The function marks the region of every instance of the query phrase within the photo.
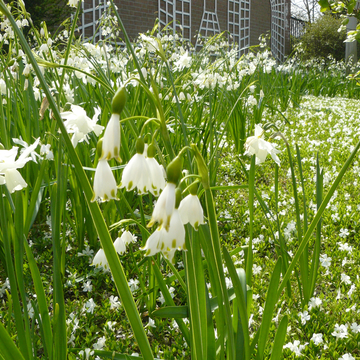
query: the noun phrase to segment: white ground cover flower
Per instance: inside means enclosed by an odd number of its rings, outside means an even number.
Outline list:
[[[310,321],[310,316],[308,312],[308,311],[304,310],[306,311],[300,312],[298,313],[298,317],[299,316],[301,320],[301,324],[304,325],[306,325],[306,323],[309,319]]]
[[[341,339],[349,337],[348,336],[348,326],[343,324],[344,325],[340,325],[336,324],[335,325],[334,331],[330,334],[333,335],[337,339]]]
[[[301,351],[309,344],[307,343],[301,345],[299,340],[296,340],[292,343],[290,342],[283,346],[284,349],[287,348],[291,351],[297,356],[302,356],[302,355]]]
[[[313,297],[309,299],[308,307],[309,311],[314,308],[319,307],[321,306],[322,302],[323,301],[319,298],[317,297]]]
[[[110,310],[116,310],[120,308],[121,304],[117,296],[115,296],[111,295],[109,298],[110,306]]]
[[[96,306],[97,306],[92,298],[88,300],[85,304],[83,308],[83,312],[85,312],[93,314],[94,311]]]
[[[321,344],[322,342],[323,344],[323,334],[321,333],[314,333],[311,338],[310,341],[313,341],[314,345],[316,345],[316,346]]]
[[[98,136],[100,135],[104,128],[103,126],[97,124],[99,113],[100,115],[100,110],[96,108],[94,109],[95,113],[92,119],[87,116],[86,111],[82,107],[75,105],[71,105],[71,110],[69,111],[63,112],[60,114],[63,119],[65,119],[64,124],[68,133],[73,134],[71,140],[74,147],[75,148],[79,142],[83,142],[84,141],[88,143],[88,133],[93,132]]]
[[[0,150],[0,185],[6,184],[7,187],[10,193],[21,190],[27,186],[27,184],[17,169],[24,167],[27,162],[33,160],[30,155],[35,149],[39,145],[39,137],[33,144],[25,148],[18,158],[19,159],[15,160],[18,153],[18,147],[14,147],[9,150]]]
[[[94,195],[92,201],[98,200],[103,201],[107,201],[111,199],[116,199],[117,186],[116,181],[109,165],[106,160],[99,160],[95,172],[93,185]]]
[[[277,155],[281,151],[276,149],[276,144],[274,144],[264,140],[264,130],[260,126],[256,124],[255,127],[255,135],[247,138],[245,145],[245,154],[252,155],[256,155],[256,165],[264,162],[269,153],[273,159],[279,166],[280,160]]]
[[[347,353],[343,355],[337,360],[356,360],[351,354]]]

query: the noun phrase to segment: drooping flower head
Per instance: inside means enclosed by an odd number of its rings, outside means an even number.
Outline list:
[[[93,185],[94,195],[92,201],[98,200],[103,201],[107,201],[111,199],[116,199],[117,186],[116,181],[109,165],[106,160],[99,160],[97,167],[95,172]]]
[[[264,162],[268,154],[270,154],[274,161],[280,166],[280,160],[277,155],[280,151],[276,149],[276,144],[274,144],[264,140],[264,131],[259,125],[255,125],[255,135],[247,138],[245,145],[245,154],[252,155],[256,155],[256,164],[260,164],[260,163]]]
[[[146,226],[150,227],[158,222],[160,226],[164,226],[167,232],[170,224],[171,217],[175,208],[175,191],[176,185],[181,175],[182,161],[181,157],[177,157],[168,165],[167,172],[167,178],[168,182],[165,187],[163,191],[160,195],[155,205],[150,223]]]
[[[105,130],[104,137],[102,138],[103,142],[102,149],[102,153],[100,159],[104,159],[109,160],[114,158],[120,162],[120,146],[121,142],[120,115],[122,111],[125,106],[126,100],[126,92],[124,88],[119,88],[115,94],[112,101],[112,114],[108,123]]]
[[[149,167],[144,155],[143,156],[144,148],[144,141],[142,138],[138,138],[136,144],[136,149],[137,153],[132,157],[127,165],[126,165],[122,174],[122,178],[120,187],[123,188],[124,186],[128,192],[136,187],[137,187],[139,194],[146,193],[151,187],[151,177]]]
[[[149,169],[151,186],[150,185],[149,190],[153,195],[157,196],[160,194],[160,190],[163,190],[166,184],[164,174],[164,168],[158,163],[154,157],[155,153],[155,147],[152,143],[148,147],[146,161]]]
[[[140,250],[146,251],[145,256],[150,256],[154,255],[159,252],[162,252],[165,257],[170,261],[173,262],[173,258],[176,250],[186,250],[185,241],[185,229],[180,216],[178,208],[180,201],[181,197],[181,193],[180,189],[176,189],[176,199],[175,206],[170,219],[169,227],[166,230],[166,227],[160,225],[155,231],[147,240],[146,245]]]
[[[190,186],[190,194],[185,197],[181,202],[179,208],[179,213],[183,224],[189,223],[193,226],[195,230],[198,230],[199,225],[205,224],[204,219],[203,210],[200,202],[198,197],[196,193],[197,191],[197,184]]]

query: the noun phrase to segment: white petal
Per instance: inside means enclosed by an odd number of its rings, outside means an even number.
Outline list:
[[[114,245],[115,249],[117,253],[121,255],[125,253],[126,251],[126,246],[122,238],[123,237],[119,237],[115,240]]]
[[[179,213],[183,224],[189,223],[197,230],[199,225],[204,224],[203,210],[200,202],[197,195],[190,194],[184,198],[181,202],[179,208]]]
[[[106,269],[109,268],[108,262],[107,260],[103,249],[99,249],[99,250],[96,254],[93,260],[92,265],[95,266],[100,266]]]
[[[13,193],[14,191],[18,191],[28,186],[27,185],[27,184],[19,172],[15,169],[9,169],[4,172],[6,185],[10,193]]]
[[[164,189],[166,183],[165,181],[163,169],[154,158],[149,158],[149,156],[146,160],[147,164],[148,164],[151,182],[151,187],[150,185],[149,190],[153,195],[157,196],[160,194],[160,190]]]
[[[119,159],[121,138],[120,135],[120,115],[116,114],[112,114],[104,133],[102,147],[102,155],[101,159],[105,159],[109,160],[113,158]]]
[[[95,173],[93,186],[94,188],[94,194],[93,201],[99,199],[103,201],[112,199],[116,199],[116,195],[117,187],[115,179],[110,167],[106,160],[99,160]]]

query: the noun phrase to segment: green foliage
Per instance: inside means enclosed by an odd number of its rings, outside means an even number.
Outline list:
[[[304,59],[317,58],[326,58],[330,55],[337,60],[345,59],[345,45],[344,41],[346,38],[346,31],[337,32],[343,22],[339,19],[337,19],[329,13],[326,13],[312,24],[308,25],[305,33],[301,39],[301,47],[303,51]]]
[[[50,31],[55,31],[62,22],[70,15],[71,9],[67,6],[65,6],[67,1],[65,0],[24,0],[25,5],[26,9],[30,14],[35,27],[39,29],[41,22],[45,20]]]

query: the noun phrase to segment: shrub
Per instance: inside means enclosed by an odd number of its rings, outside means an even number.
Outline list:
[[[301,39],[303,54],[305,59],[314,58],[326,58],[331,54],[337,61],[345,58],[345,45],[344,41],[346,38],[346,31],[337,32],[341,25],[341,20],[336,18],[330,14],[325,14],[316,20],[317,21],[307,26],[305,33]]]
[[[57,29],[60,24],[70,15],[71,10],[69,6],[66,6],[67,0],[24,0],[25,5],[26,9],[30,14],[33,22],[36,28],[40,28],[41,22],[45,20],[48,28],[51,32]]]

